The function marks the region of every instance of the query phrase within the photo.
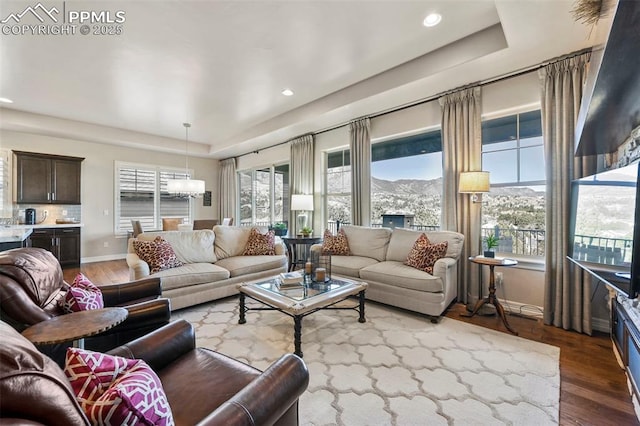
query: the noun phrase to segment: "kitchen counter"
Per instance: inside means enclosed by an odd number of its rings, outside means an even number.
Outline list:
[[[27,239],[31,234],[34,228],[25,226],[12,226],[0,228],[0,243],[12,243],[21,242]]]

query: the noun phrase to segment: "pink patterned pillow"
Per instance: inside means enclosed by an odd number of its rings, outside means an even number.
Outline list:
[[[59,302],[64,312],[68,313],[87,310],[102,309],[104,306],[101,290],[97,287],[81,273],[78,273],[70,287],[63,298]]]
[[[322,254],[343,255],[350,255],[350,251],[346,234],[343,229],[340,229],[335,237],[327,228],[324,233],[322,247]]]
[[[424,271],[430,274],[433,274],[433,267],[436,261],[445,256],[448,246],[448,242],[444,241],[433,245],[424,233],[419,236],[411,250],[405,263],[407,265]]]
[[[273,230],[269,230],[266,234],[261,234],[256,228],[252,228],[246,245],[244,250],[243,255],[275,255],[275,233]]]
[[[143,360],[126,358],[75,348],[67,348],[64,371],[70,382],[79,404],[92,424],[97,425],[174,425],[171,409],[161,383],[157,375]]]
[[[152,274],[167,269],[181,266],[184,264],[179,260],[178,260],[174,251],[170,244],[160,236],[158,236],[152,241],[133,240],[133,247],[137,255],[145,262],[149,265],[151,275]]]

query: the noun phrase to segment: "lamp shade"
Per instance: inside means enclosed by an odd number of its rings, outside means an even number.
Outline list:
[[[205,193],[205,183],[203,180],[187,179],[174,179],[167,181],[167,189],[169,193],[188,195],[193,196]]]
[[[291,210],[296,211],[310,211],[314,210],[313,195],[307,194],[293,194],[291,197]]]
[[[459,193],[487,193],[490,189],[490,185],[489,172],[483,171],[471,171],[469,172],[461,172],[459,180]]]

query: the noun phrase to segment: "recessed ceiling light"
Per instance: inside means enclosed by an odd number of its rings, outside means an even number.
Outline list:
[[[295,93],[292,90],[288,89],[284,89],[281,93],[285,96],[291,96]]]
[[[443,17],[439,14],[435,13],[431,13],[424,19],[423,24],[424,26],[429,27],[435,26],[441,22],[442,18]]]
[[[8,98],[0,97],[0,102],[3,103],[13,103],[13,101],[12,100]]]

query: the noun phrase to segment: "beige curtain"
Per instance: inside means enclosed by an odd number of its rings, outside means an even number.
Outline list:
[[[443,175],[442,228],[462,233],[466,237],[458,268],[458,300],[464,303],[476,302],[480,289],[480,265],[471,265],[467,258],[480,254],[481,248],[481,204],[472,203],[469,194],[458,194],[459,173],[465,171],[481,171],[482,148],[481,135],[481,87],[476,87],[458,91],[439,98],[442,112]]]
[[[234,221],[239,224],[239,219],[236,215],[236,184],[237,180],[236,173],[236,158],[230,158],[220,162],[219,175],[219,218],[221,219],[227,217],[235,218]]]
[[[544,315],[544,323],[591,334],[591,280],[585,279],[583,272],[565,258],[570,252],[571,180],[596,171],[596,156],[574,158],[575,142],[575,129],[590,52],[547,65],[539,71],[542,85],[542,117],[545,152],[546,186],[545,292]]]
[[[297,194],[314,194],[314,135],[305,135],[290,142],[290,195]],[[296,235],[299,231],[296,218],[299,212],[295,211],[291,211],[289,221],[289,235]],[[313,225],[313,212],[307,212],[308,216],[308,223]]]
[[[351,190],[352,206],[351,221],[353,225],[369,226],[371,222],[371,208],[370,204],[371,194],[371,152],[370,129],[370,118],[366,118],[350,122],[350,136]]]

